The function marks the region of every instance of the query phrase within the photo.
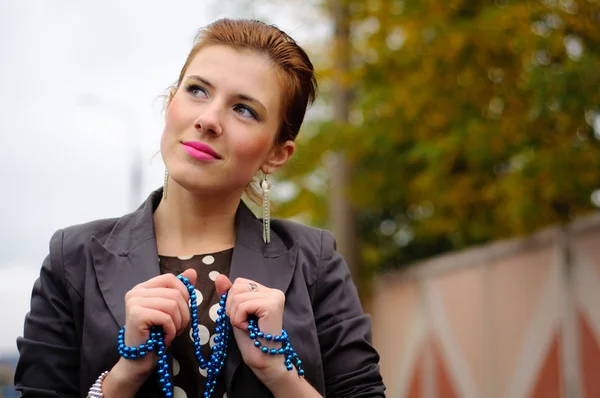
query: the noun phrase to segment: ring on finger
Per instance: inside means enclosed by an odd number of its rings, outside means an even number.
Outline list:
[[[254,292],[258,291],[259,289],[259,285],[257,283],[253,282],[250,282],[247,284],[249,291]]]

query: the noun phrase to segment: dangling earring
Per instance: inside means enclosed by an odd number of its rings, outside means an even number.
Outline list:
[[[272,182],[267,179],[267,174],[264,174],[260,182],[260,186],[262,190],[263,208],[263,239],[265,243],[270,243],[270,205],[269,192],[272,186]]]
[[[162,198],[165,200],[167,199],[168,178],[168,171],[165,167],[164,179],[163,190]]]

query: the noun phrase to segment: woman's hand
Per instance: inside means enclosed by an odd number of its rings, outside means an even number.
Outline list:
[[[248,325],[248,317],[253,315],[257,317],[259,329],[266,334],[280,335],[282,331],[283,313],[285,301],[285,294],[280,290],[268,288],[248,279],[238,278],[232,283],[225,275],[219,275],[215,282],[218,293],[222,295],[229,290],[226,306],[226,313],[230,319],[234,335],[244,361],[253,371],[263,384],[267,386],[278,382],[287,372],[282,355],[267,355],[254,346],[254,341],[249,338]],[[281,343],[267,342],[263,339],[261,343],[271,348],[281,348]],[[249,287],[253,284],[259,288],[253,290]]]
[[[184,284],[173,274],[165,274],[151,279],[136,286],[127,293],[125,297],[126,320],[124,341],[126,346],[138,346],[147,342],[151,326],[162,326],[165,331],[165,346],[168,347],[176,336],[183,332],[190,320],[189,299],[189,294]],[[157,363],[157,356],[155,352],[135,360],[121,358],[106,378],[103,387],[115,392],[126,386],[120,385],[125,381],[129,383],[128,388],[136,391],[150,375]],[[181,274],[188,279],[194,286],[197,275],[195,270],[189,269]]]

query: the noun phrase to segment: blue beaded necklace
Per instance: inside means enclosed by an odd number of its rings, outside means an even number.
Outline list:
[[[226,314],[226,307],[227,293],[222,295],[219,302],[220,307],[217,312],[215,345],[213,346],[210,360],[206,361],[202,355],[198,329],[198,320],[197,299],[194,287],[188,279],[180,275],[176,277],[185,285],[190,297],[192,335],[194,342],[195,353],[200,363],[200,368],[207,371],[207,380],[204,394],[204,398],[210,398],[214,391],[218,377],[224,365],[229,337],[232,328],[229,318]],[[173,387],[164,341],[165,330],[159,326],[151,326],[150,335],[146,343],[136,347],[129,347],[124,344],[125,326],[119,332],[118,341],[118,349],[119,355],[126,359],[137,359],[145,357],[149,352],[156,352],[159,359],[157,363],[158,367],[159,382],[166,398],[173,398]],[[285,355],[285,367],[290,371],[296,367],[299,376],[304,377],[305,373],[302,367],[302,362],[291,346],[287,332],[283,328],[281,336],[273,336],[260,331],[255,320],[251,319],[248,326],[249,337],[254,341],[254,345],[264,353],[270,355]],[[261,343],[262,338],[268,342],[281,343],[282,347],[278,349],[271,349]]]

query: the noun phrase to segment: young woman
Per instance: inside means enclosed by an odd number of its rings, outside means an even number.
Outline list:
[[[286,221],[269,219],[268,201],[269,175],[287,162],[295,151],[295,141],[308,106],[317,94],[313,67],[306,53],[284,31],[257,21],[223,19],[201,30],[167,101],[161,153],[166,166],[164,186],[152,194],[139,210],[118,219],[100,220],[60,230],[50,240],[50,250],[33,289],[30,314],[25,319],[24,336],[17,340],[20,356],[14,382],[23,397],[161,397],[173,393],[176,398],[191,397],[382,397],[385,393],[378,365],[379,356],[372,346],[370,319],[362,310],[346,265],[336,250],[331,233]],[[240,199],[245,192],[250,198],[264,195],[265,219],[257,219]],[[157,350],[134,360],[123,353],[124,346],[146,349],[149,338]],[[223,336],[230,336],[228,347],[213,367],[201,365],[199,354],[208,359],[222,348]],[[156,326],[163,328],[167,363],[163,362],[156,333]],[[294,351],[283,350],[272,356],[269,352],[285,347],[288,340]],[[283,336],[282,341],[266,341],[264,335]],[[249,321],[265,335],[249,329]],[[189,287],[175,276],[188,278]]]

